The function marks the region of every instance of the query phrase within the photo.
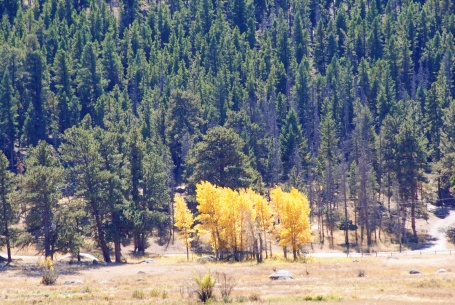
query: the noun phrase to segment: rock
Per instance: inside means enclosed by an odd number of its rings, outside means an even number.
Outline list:
[[[202,258],[197,259],[197,262],[203,263],[212,262],[216,261],[216,260],[215,256],[211,255],[207,255],[209,256],[200,257]]]
[[[360,262],[358,260],[354,260],[351,262]]]
[[[437,270],[437,273],[445,273],[449,272],[445,269],[441,269]]]
[[[419,270],[413,269],[408,272],[411,274],[420,274],[421,272]]]
[[[98,259],[94,256],[92,254],[86,253],[79,253],[79,256],[81,260],[85,259],[91,261],[95,260],[98,261]],[[59,259],[59,261],[63,260],[72,259],[76,259],[79,257],[75,254],[67,254],[63,256]]]
[[[176,193],[178,193],[182,194],[186,192],[186,186],[184,185],[179,185],[181,186],[177,186],[175,190]]]
[[[286,270],[280,270],[270,275],[269,278],[273,280],[282,280],[293,279],[292,273],[290,271]]]
[[[101,283],[99,284],[108,284],[113,283],[111,281],[107,280],[103,280],[99,282]]]
[[[147,272],[141,271],[140,271],[136,274],[145,274]]]
[[[398,260],[398,257],[389,256],[389,257],[386,258],[388,259]]]
[[[79,284],[83,284],[83,282],[79,280],[67,280],[69,281],[65,281],[64,284],[65,285],[72,285]]]
[[[145,260],[140,263],[142,264],[147,264],[154,263],[154,260],[152,259],[147,259],[149,260]]]

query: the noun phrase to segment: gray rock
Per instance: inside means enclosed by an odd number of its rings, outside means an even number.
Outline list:
[[[287,270],[280,270],[270,275],[269,278],[273,280],[282,280],[293,279],[293,276],[291,272]]]
[[[141,271],[140,271],[136,274],[145,274],[147,272]]]
[[[99,282],[101,283],[99,284],[108,284],[113,283],[111,281],[107,280],[103,280]]]
[[[437,273],[445,273],[449,272],[445,269],[441,269],[437,270]]]
[[[145,260],[140,263],[142,264],[147,264],[154,263],[154,260],[152,259],[147,259],[149,260]]]
[[[79,284],[83,284],[83,282],[79,280],[67,280],[69,281],[65,281],[64,284],[65,285],[72,285]]]
[[[411,274],[420,274],[421,272],[419,270],[413,269],[408,272]]]
[[[202,258],[197,259],[197,262],[203,263],[212,262],[216,261],[216,260],[215,256],[211,255],[207,255],[209,256],[200,257]]]

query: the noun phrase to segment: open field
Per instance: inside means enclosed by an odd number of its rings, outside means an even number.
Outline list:
[[[45,286],[40,284],[41,276],[40,270],[33,264],[18,263],[16,267],[10,268],[0,273],[0,304],[193,304],[197,303],[196,296],[188,294],[188,288],[193,282],[194,276],[205,274],[209,269],[214,276],[224,273],[236,280],[235,288],[231,295],[232,303],[255,304],[299,304],[307,301],[322,304],[453,304],[455,297],[455,273],[450,272],[454,267],[455,255],[423,255],[394,257],[332,258],[308,258],[306,262],[289,262],[279,259],[273,259],[259,265],[255,263],[210,263],[186,262],[184,257],[156,257],[152,263],[143,263],[139,260],[120,265],[77,266],[60,263],[55,265],[56,270],[60,275],[55,286]],[[274,281],[267,278],[274,270],[288,269],[294,274],[294,279]],[[222,303],[218,286],[214,291],[219,303]],[[412,269],[417,269],[423,273],[414,275],[408,273]],[[82,281],[78,284],[64,284],[70,280]],[[442,268],[449,272],[437,273]]]

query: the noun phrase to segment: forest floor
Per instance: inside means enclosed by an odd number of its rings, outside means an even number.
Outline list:
[[[455,223],[455,210],[442,220],[431,213],[428,221],[418,220],[418,232],[427,242],[416,250],[409,249],[401,254],[395,252],[385,256],[376,255],[347,257],[340,242],[335,249],[328,249],[327,245],[309,247],[309,254],[295,262],[285,260],[278,248],[274,248],[274,257],[261,264],[252,262],[236,263],[216,262],[200,263],[195,255],[191,255],[188,263],[182,245],[177,241],[166,248],[153,243],[144,257],[133,256],[129,247],[123,250],[128,264],[70,264],[59,260],[62,256],[56,256],[55,270],[59,276],[55,285],[47,286],[41,284],[42,272],[38,266],[40,257],[31,250],[27,252],[13,252],[15,260],[12,265],[0,270],[0,304],[197,304],[197,297],[193,291],[194,277],[203,275],[210,271],[218,279],[214,293],[216,299],[213,303],[223,304],[221,293],[223,273],[235,283],[230,298],[231,303],[256,304],[300,304],[306,301],[316,301],[320,304],[452,304],[455,297],[455,252],[447,252],[455,246],[446,240],[444,230]],[[268,278],[273,271],[283,269],[293,273],[293,279],[273,281]],[[397,245],[388,242],[386,237],[373,251],[395,251]],[[419,270],[419,274],[410,274],[410,270]]]

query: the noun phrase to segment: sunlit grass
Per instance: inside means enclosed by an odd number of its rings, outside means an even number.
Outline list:
[[[376,304],[392,304],[398,301],[411,304],[417,299],[421,299],[423,303],[435,303],[450,304],[455,286],[455,275],[451,273],[435,273],[440,267],[449,270],[453,261],[451,256],[405,257],[392,260],[382,257],[346,258],[311,258],[305,261],[300,260],[294,262],[277,255],[275,259],[270,259],[261,264],[251,261],[236,263],[221,262],[201,264],[196,262],[183,262],[180,257],[155,257],[153,263],[147,264],[139,263],[149,257],[143,257],[124,265],[102,266],[92,268],[85,266],[73,267],[68,274],[62,273],[54,286],[41,285],[39,276],[27,276],[26,272],[19,269],[2,272],[0,284],[0,304],[52,304],[57,305],[78,304],[197,304],[196,296],[187,290],[189,285],[196,275],[204,274],[209,270],[215,275],[223,273],[236,278],[236,285],[228,301],[234,304],[300,304],[304,302],[318,303],[355,304],[365,304],[370,301]],[[273,271],[285,268],[293,273],[294,280],[272,281],[268,277]],[[224,304],[217,284],[213,304]],[[75,285],[64,285],[66,280],[80,280],[83,284]],[[423,273],[418,275],[409,275],[409,269],[418,269]],[[58,273],[65,265],[55,265]],[[358,277],[359,269],[364,271],[364,277]]]

